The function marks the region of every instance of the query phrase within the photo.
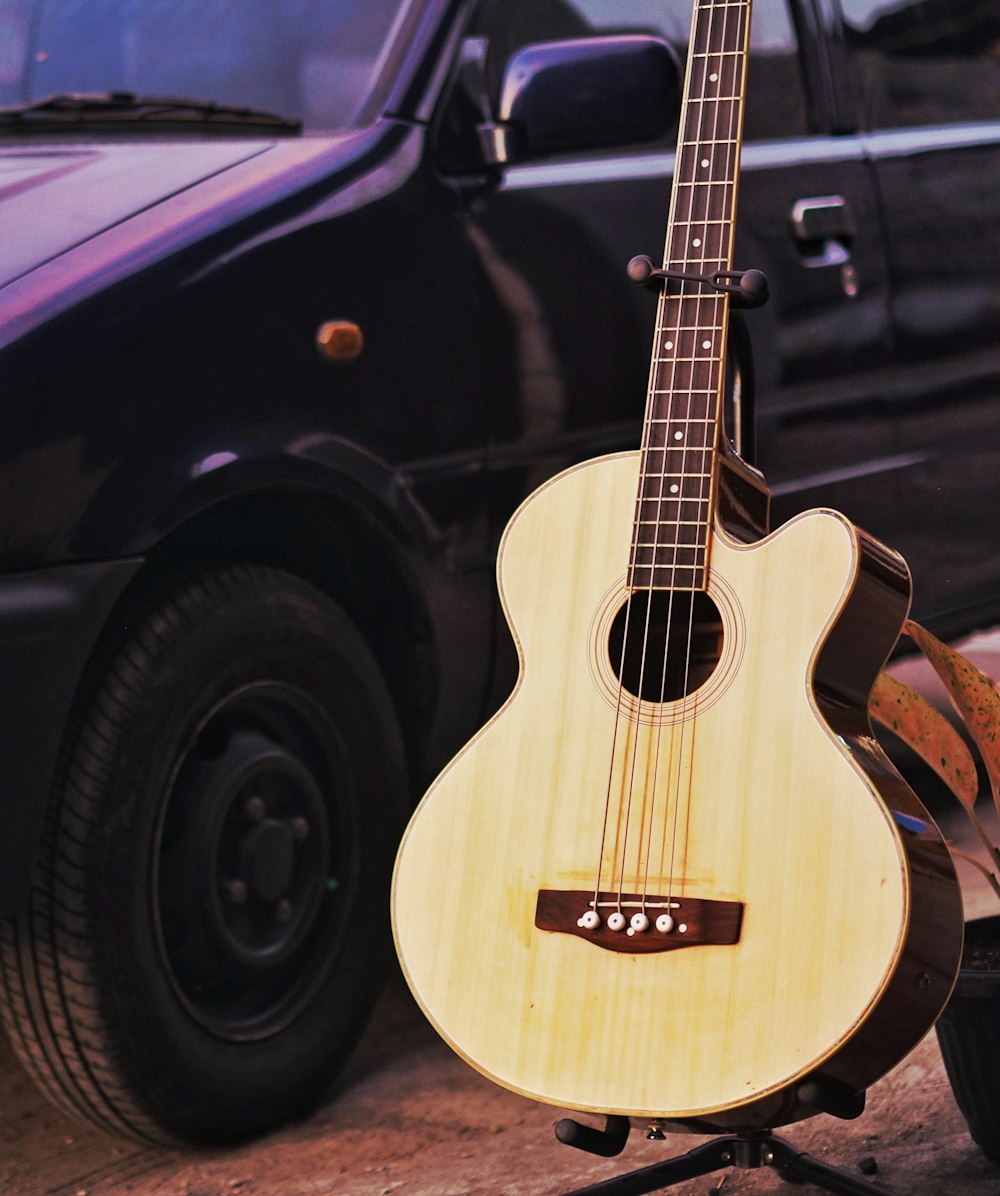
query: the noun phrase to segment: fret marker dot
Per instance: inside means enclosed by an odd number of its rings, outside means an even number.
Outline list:
[[[701,166],[706,169],[710,164],[709,159],[705,158],[701,160]]]
[[[679,488],[677,484],[671,484],[670,488],[670,493],[675,494],[678,492]]]
[[[694,238],[692,244],[696,248],[701,246],[702,242],[700,238]]]
[[[714,72],[710,74],[709,78],[711,82],[717,82],[719,78],[717,73]]]
[[[672,350],[674,346],[672,341],[666,341],[664,346],[667,351]]]
[[[711,340],[706,340],[702,342],[702,347],[707,350],[711,348]]]
[[[675,441],[679,441],[683,439],[683,433],[677,430],[674,434]]]

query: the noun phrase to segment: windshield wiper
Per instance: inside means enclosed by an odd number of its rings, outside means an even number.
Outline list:
[[[293,133],[301,131],[301,121],[268,112],[211,101],[171,97],[145,96],[123,91],[91,94],[71,93],[58,94],[24,104],[0,108],[0,127],[10,130],[66,129],[76,126],[99,124],[109,128],[140,124],[173,131],[194,126],[266,128],[274,132]]]

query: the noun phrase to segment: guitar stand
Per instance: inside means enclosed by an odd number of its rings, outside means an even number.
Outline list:
[[[638,1196],[663,1190],[678,1183],[728,1167],[750,1168],[772,1167],[781,1178],[793,1183],[810,1183],[837,1196],[889,1196],[888,1190],[824,1163],[795,1148],[791,1143],[764,1130],[720,1136],[679,1156],[567,1193],[562,1196]],[[608,1115],[604,1131],[583,1125],[568,1118],[556,1123],[555,1132],[559,1142],[606,1157],[613,1157],[623,1150],[630,1131],[629,1118]],[[838,1094],[823,1111],[845,1118],[857,1117],[864,1109],[864,1096],[846,1100]],[[663,1137],[663,1132],[652,1129],[649,1137]]]

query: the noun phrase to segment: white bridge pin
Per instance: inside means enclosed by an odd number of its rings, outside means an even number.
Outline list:
[[[609,916],[607,920],[607,925],[610,930],[617,932],[623,930],[626,924],[626,920],[624,915],[620,911],[616,911]]]
[[[649,919],[644,913],[638,912],[631,917],[630,922],[630,929],[629,933],[641,933],[647,930],[649,926]]]
[[[593,930],[599,928],[601,921],[599,914],[594,910],[589,910],[582,915],[577,924],[581,929]]]
[[[675,924],[674,919],[670,914],[662,914],[657,917],[655,925],[657,930],[662,933],[670,933],[673,929]]]

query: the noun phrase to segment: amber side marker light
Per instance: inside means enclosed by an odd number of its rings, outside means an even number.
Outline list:
[[[316,345],[321,356],[326,360],[332,362],[343,362],[356,359],[362,352],[364,347],[364,339],[360,326],[350,321],[342,320],[326,321],[318,329],[316,335]]]

